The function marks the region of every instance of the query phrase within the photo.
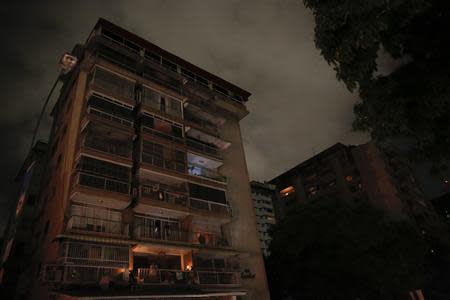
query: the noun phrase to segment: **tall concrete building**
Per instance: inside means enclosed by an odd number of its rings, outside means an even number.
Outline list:
[[[83,45],[76,45],[68,59],[76,63],[73,69],[63,76],[64,84],[52,113],[54,120],[49,142],[48,161],[40,195],[45,207],[34,230],[39,233],[39,242],[32,256],[30,299],[270,299],[254,214],[239,122],[248,112],[245,105],[250,93],[101,18]]]
[[[273,201],[275,197],[275,191],[276,187],[273,185],[265,183],[255,181],[251,181],[250,183],[256,218],[257,225],[261,246],[264,256],[269,256],[270,254],[269,248],[271,240],[270,232],[270,228],[276,223],[274,209],[273,205]]]
[[[41,179],[45,168],[47,144],[39,140],[32,149],[22,165],[18,174],[16,180],[20,185],[20,193],[16,200],[15,205],[9,219],[3,236],[4,240],[3,246],[0,250],[1,259],[0,264],[0,299],[21,299],[25,297],[31,282],[31,278],[27,275],[30,270],[31,259],[40,235],[36,229],[35,225],[39,222],[39,216],[42,212],[44,205],[39,198]]]
[[[422,192],[418,187],[412,171],[407,163],[394,151],[381,151],[373,142],[356,146],[347,146],[339,143],[332,146],[271,180],[270,183],[277,186],[277,196],[274,204],[277,219],[283,219],[295,203],[304,203],[310,201],[317,201],[324,197],[336,197],[343,200],[368,201],[383,210],[397,216],[409,216],[416,220],[418,224],[425,224],[436,216],[432,211],[431,205],[427,203]]]

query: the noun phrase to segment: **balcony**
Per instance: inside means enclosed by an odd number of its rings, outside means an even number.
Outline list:
[[[95,94],[88,99],[87,115],[92,115],[104,120],[123,126],[128,127],[132,127],[134,118],[133,115],[133,107],[102,96]]]
[[[130,184],[127,182],[109,178],[103,176],[90,174],[85,172],[80,171],[75,174],[75,183],[79,185],[102,190],[110,192],[114,192],[128,195],[130,192]]]
[[[125,277],[125,268],[108,267],[100,266],[92,266],[80,265],[76,266],[66,265],[47,265],[44,271],[43,278],[44,282],[49,282],[67,284],[86,285],[99,284],[99,285],[105,281],[105,284],[109,284],[109,282],[113,282],[118,285],[126,285],[129,279]]]
[[[188,203],[188,197],[185,195],[178,193],[170,192],[168,191],[156,190],[154,186],[144,185],[142,186],[141,187],[141,197],[147,198],[151,200],[163,202],[174,205],[185,207],[187,207]]]
[[[138,268],[136,277],[139,285],[166,285],[211,286],[228,286],[232,287],[241,285],[239,272],[225,271],[187,271],[168,269],[144,268]],[[128,285],[128,269],[111,267],[95,266],[46,265],[44,269],[43,280],[45,282],[82,285],[90,285],[95,284],[99,285],[108,284],[113,281],[115,285]]]
[[[147,134],[175,143],[180,144],[184,144],[183,132],[182,125],[160,117],[155,115],[144,112],[141,117],[141,129],[143,133]]]
[[[226,182],[227,180],[225,176],[223,176],[217,171],[213,169],[205,168],[201,166],[193,164],[189,164],[188,167],[188,171],[190,175],[197,176],[221,182]]]
[[[173,242],[191,245],[196,245],[208,248],[232,248],[231,242],[219,234],[213,233],[208,233],[185,231],[177,229],[169,228],[154,227],[147,224],[138,224],[133,231],[135,238],[141,240],[149,240],[167,242]]]
[[[237,286],[241,285],[240,278],[240,274],[237,272],[203,271],[184,271],[178,270],[156,269],[148,269],[138,268],[137,276],[143,280],[143,284],[173,284],[196,285],[204,285]]]
[[[114,96],[116,96],[130,100],[134,103],[135,93],[135,82],[117,74],[106,70],[105,68],[95,67],[93,73],[93,77],[91,83],[94,87],[97,87],[108,94]]]
[[[207,212],[211,212],[211,213],[223,216],[231,216],[231,210],[229,206],[228,205],[210,201],[200,199],[191,197],[190,199],[189,197],[189,206],[190,208],[195,210]]]
[[[219,135],[217,126],[208,121],[205,120],[200,118],[199,117],[188,110],[185,110],[184,116],[184,120],[189,123],[195,126],[201,130],[205,130],[209,133],[214,135],[217,136]]]
[[[142,153],[142,161],[143,163],[147,163],[154,166],[174,171],[181,173],[185,173],[185,163],[181,162],[168,160],[164,160],[163,158],[152,155],[153,154]]]
[[[189,148],[201,153],[206,154],[219,159],[222,159],[222,154],[221,154],[219,149],[212,145],[207,144],[195,139],[187,137],[186,140],[186,144]]]
[[[111,158],[111,154],[112,155],[131,160],[132,148],[132,144],[133,142],[131,134],[127,134],[120,131],[114,130],[107,126],[98,125],[90,122],[83,132],[82,139],[82,146],[87,149],[92,150],[91,152],[97,154],[102,154],[97,152],[103,152],[107,158]]]
[[[172,134],[167,133],[160,131],[144,126],[142,128],[142,132],[155,136],[174,143],[180,144],[184,144],[184,139],[181,137],[172,135]]]
[[[67,225],[67,229],[71,231],[81,231],[86,232],[106,234],[110,234],[124,236],[128,236],[128,225],[118,221],[107,220],[103,219],[88,217],[86,216],[72,215],[69,220]]]

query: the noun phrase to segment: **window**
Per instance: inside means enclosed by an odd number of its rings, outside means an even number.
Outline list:
[[[166,98],[167,102],[166,113],[175,117],[181,118],[182,114],[182,108],[181,101],[171,98]]]
[[[286,197],[294,193],[295,193],[295,188],[293,186],[289,186],[283,189],[279,192],[282,197]]]
[[[177,65],[174,63],[170,61],[163,58],[162,59],[162,65],[167,68],[171,70],[172,71],[177,72]]]
[[[219,203],[226,204],[226,199],[225,192],[221,190],[218,190],[211,188],[195,184],[189,183],[189,187],[190,195],[191,197]]]
[[[141,95],[141,99],[142,103],[151,107],[159,110],[161,105],[161,95],[157,92],[151,89],[144,87],[143,87]]]

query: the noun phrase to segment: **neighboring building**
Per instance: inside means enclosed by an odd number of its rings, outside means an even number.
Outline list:
[[[33,280],[29,299],[130,299],[270,299],[257,231],[239,123],[248,113],[245,104],[250,94],[238,87],[215,76],[105,20],[100,19],[84,45],[77,45],[71,53],[78,58],[76,67],[64,77],[64,85],[52,113],[54,120],[49,142],[49,157],[40,195],[45,208],[33,230],[38,233],[39,243],[31,258],[32,262],[27,276]]]
[[[419,224],[424,222],[424,218],[435,218],[429,212],[430,207],[426,202],[424,196],[417,186],[411,170],[406,162],[394,151],[381,151],[373,142],[356,146],[348,146],[338,143],[271,180],[270,183],[277,186],[277,199],[274,203],[277,219],[283,219],[291,207],[296,203],[319,200],[323,197],[331,196],[346,200],[368,200],[378,207],[394,215],[407,215],[417,220]]]
[[[30,276],[25,276],[26,273],[30,271],[31,258],[37,242],[40,237],[34,230],[42,209],[43,205],[39,200],[40,183],[45,165],[45,157],[47,146],[45,142],[38,141],[28,155],[23,164],[16,179],[21,185],[20,193],[13,211],[9,219],[4,235],[4,242],[2,248],[0,248],[1,259],[0,272],[0,281],[1,287],[0,298],[5,299],[21,299],[26,294],[30,287]]]
[[[271,237],[269,233],[271,226],[275,224],[275,217],[273,205],[273,200],[275,196],[275,191],[276,187],[272,185],[255,181],[251,181],[250,184],[251,185],[252,197],[254,204],[257,226],[262,250],[264,255],[267,256],[270,254],[269,250],[269,246],[271,241]]]

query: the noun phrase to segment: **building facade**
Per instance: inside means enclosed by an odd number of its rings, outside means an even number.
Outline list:
[[[269,247],[271,242],[270,229],[276,222],[275,218],[275,214],[273,204],[273,200],[275,196],[275,192],[276,186],[265,183],[254,181],[250,182],[255,212],[258,231],[260,242],[263,253],[266,257],[270,255]]]
[[[39,234],[34,230],[40,214],[42,213],[43,203],[39,201],[39,196],[41,180],[45,168],[47,144],[39,140],[31,150],[24,162],[15,180],[20,184],[20,193],[6,227],[4,234],[4,241],[3,246],[0,250],[1,259],[0,270],[0,298],[5,299],[22,299],[26,296],[26,292],[29,288],[31,282],[30,277],[25,275],[31,271],[29,267],[32,262],[31,258],[33,254],[35,247],[39,240]]]
[[[305,203],[309,201],[317,201],[324,197],[334,197],[345,200],[369,201],[378,208],[397,216],[408,216],[418,220],[418,224],[426,223],[426,219],[436,217],[418,186],[411,169],[404,159],[394,151],[381,151],[374,143],[371,142],[356,146],[348,146],[338,143],[271,180],[270,183],[277,186],[276,200],[274,204],[277,218],[282,219],[296,203]]]
[[[71,54],[77,57],[77,66],[64,77],[64,85],[52,113],[54,120],[50,137],[46,172],[42,181],[41,200],[46,205],[36,230],[40,231],[40,242],[32,258],[33,278],[30,293],[32,299],[192,299],[270,299],[253,209],[239,123],[248,113],[245,104],[250,94],[244,90],[199,68],[143,39],[101,18],[84,44],[76,46]]]

